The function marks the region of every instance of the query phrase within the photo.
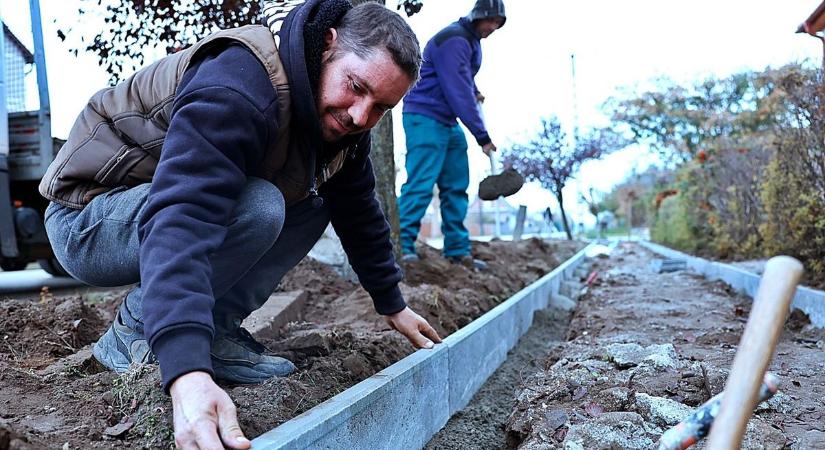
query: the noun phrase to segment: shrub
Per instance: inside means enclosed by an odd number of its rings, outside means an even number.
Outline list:
[[[691,253],[696,253],[706,246],[706,240],[689,212],[691,205],[681,193],[664,199],[655,215],[651,231],[651,239],[664,245]]]

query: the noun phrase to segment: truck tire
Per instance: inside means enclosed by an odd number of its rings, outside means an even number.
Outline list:
[[[54,276],[59,277],[71,277],[71,275],[66,271],[55,257],[52,257],[48,259],[42,259],[38,260],[40,267],[48,273]]]
[[[24,269],[27,265],[26,261],[10,260],[5,260],[0,263],[0,267],[4,271],[10,272],[11,271],[19,271]]]

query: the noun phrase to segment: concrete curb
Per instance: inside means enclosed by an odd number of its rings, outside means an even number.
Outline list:
[[[686,260],[688,267],[712,280],[722,280],[728,284],[737,291],[751,297],[755,296],[760,280],[760,276],[733,266],[689,255],[649,241],[640,241],[639,244],[656,253],[669,258]],[[808,315],[813,325],[821,328],[825,327],[825,292],[805,287],[799,285],[792,304],[793,308],[799,309]]]
[[[506,358],[508,352],[531,326],[534,312],[548,306],[551,296],[557,294],[562,281],[571,277],[584,258],[589,245],[551,272],[455,333],[431,350],[420,350],[334,397],[253,440],[253,449],[410,449],[423,447],[447,422],[454,413],[463,409],[486,380]]]

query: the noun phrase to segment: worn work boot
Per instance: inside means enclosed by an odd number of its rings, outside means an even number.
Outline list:
[[[420,257],[415,253],[406,253],[401,256],[401,261],[407,263],[417,262],[420,261]]]
[[[245,328],[238,328],[235,332],[217,334],[213,342],[211,355],[215,378],[234,383],[245,384],[259,384],[275,376],[287,376],[295,370],[293,363],[286,359],[280,357],[265,355],[266,347],[255,340]]]
[[[453,264],[457,264],[462,265],[470,269],[474,269],[476,270],[483,271],[488,269],[487,263],[481,260],[474,259],[469,255],[462,256],[453,256],[447,257],[448,261]]]
[[[149,346],[143,333],[133,329],[124,324],[119,310],[113,323],[103,336],[93,345],[93,355],[101,364],[118,373],[126,372],[133,362],[138,364],[155,363],[156,359]]]

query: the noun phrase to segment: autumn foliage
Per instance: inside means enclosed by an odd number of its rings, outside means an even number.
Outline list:
[[[825,92],[820,71],[793,64],[776,69],[738,74],[724,80],[707,80],[693,87],[666,86],[662,91],[645,93],[640,98],[611,103],[628,107],[614,114],[614,119],[633,129],[637,140],[648,142],[672,163],[675,176],[670,184],[652,194],[651,235],[654,240],[691,252],[724,259],[747,259],[789,254],[802,260],[809,271],[811,283],[825,275],[825,146]],[[699,101],[703,93],[712,93]]]

